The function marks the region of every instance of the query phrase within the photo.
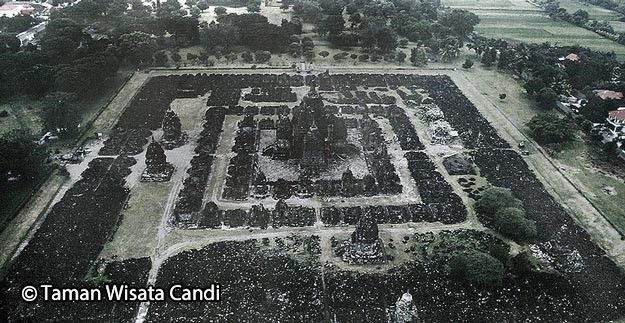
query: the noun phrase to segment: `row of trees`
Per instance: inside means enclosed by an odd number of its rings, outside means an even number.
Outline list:
[[[322,36],[327,36],[329,41],[336,47],[352,47],[359,46],[370,52],[388,53],[396,49],[399,44],[399,37],[404,37],[422,46],[427,47],[432,54],[439,54],[445,59],[455,56],[465,37],[472,32],[479,19],[476,15],[465,10],[442,10],[439,3],[425,2],[391,1],[386,2],[368,1],[330,1],[322,0],[317,2],[304,0],[294,1],[293,11],[305,20],[316,24],[315,31]],[[349,28],[344,18],[344,11],[349,17]]]

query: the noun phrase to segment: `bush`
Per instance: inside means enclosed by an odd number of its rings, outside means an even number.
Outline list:
[[[474,64],[474,62],[470,59],[466,59],[464,63],[462,65],[463,68],[467,69],[471,68]]]
[[[165,51],[161,50],[159,51],[157,51],[154,55],[154,61],[157,67],[158,66],[166,66],[168,62],[168,57]]]
[[[253,61],[253,55],[249,52],[244,52],[241,54],[241,58],[246,62],[249,63]]]
[[[256,62],[260,63],[264,63],[270,60],[271,56],[271,53],[268,51],[256,51],[254,54]]]
[[[2,110],[1,112],[0,110],[0,118],[3,118],[8,117],[9,114],[8,113],[6,110]]]
[[[322,51],[318,53],[319,55],[320,56],[324,58],[328,57],[329,56],[329,52],[325,51]]]
[[[505,236],[515,239],[526,240],[536,236],[536,227],[534,222],[525,218],[525,211],[519,208],[507,207],[498,210],[495,214],[493,220],[493,226],[497,231]]]
[[[492,219],[498,210],[504,208],[522,208],[522,202],[512,196],[511,190],[509,189],[498,187],[491,187],[483,192],[482,196],[475,204],[476,211],[490,219]]]
[[[369,59],[369,55],[367,54],[362,54],[357,58],[361,61],[363,61],[363,62],[368,60]]]
[[[351,58],[355,60],[356,59],[359,57],[357,54],[351,54],[350,57]]]
[[[486,287],[492,287],[501,285],[505,273],[503,264],[497,259],[485,253],[478,251],[469,251],[469,252],[455,256],[449,263],[450,269],[450,273],[455,277],[476,285]]]

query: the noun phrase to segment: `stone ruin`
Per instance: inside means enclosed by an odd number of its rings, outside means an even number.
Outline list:
[[[417,309],[414,303],[412,295],[407,291],[396,301],[394,311],[390,311],[388,314],[388,322],[395,323],[416,323],[420,322]]]
[[[314,176],[327,166],[337,153],[346,146],[347,130],[344,119],[326,111],[322,98],[316,90],[313,84],[310,91],[303,97],[301,105],[294,108],[291,119],[287,116],[280,116],[276,126],[276,139],[269,154],[275,159],[287,160],[288,159],[297,160],[302,173],[308,176]]]
[[[370,212],[366,212],[360,219],[354,232],[352,233],[351,238],[343,242],[340,247],[343,251],[342,256],[342,260],[350,264],[362,265],[365,264],[380,264],[386,262],[386,257],[381,239],[379,237],[378,227],[377,222],[373,218]]]
[[[187,133],[182,132],[180,119],[172,109],[168,109],[166,112],[162,123],[163,135],[161,139],[161,143],[165,149],[170,150],[181,146],[185,144],[187,140]]]
[[[429,136],[430,136],[431,140],[430,140],[432,144],[447,144],[451,143],[454,139],[458,137],[458,132],[452,129],[448,122],[443,120],[437,120],[430,123],[427,130]]]
[[[146,167],[141,176],[141,181],[148,182],[164,182],[170,180],[175,167],[166,161],[166,156],[163,149],[159,143],[152,138],[151,142],[148,146],[146,153]]]

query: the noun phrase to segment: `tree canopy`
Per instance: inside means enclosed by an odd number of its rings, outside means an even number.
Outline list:
[[[574,136],[574,126],[567,120],[559,118],[557,115],[544,113],[534,116],[527,125],[531,132],[531,135],[538,143],[545,144],[564,143],[573,140]]]

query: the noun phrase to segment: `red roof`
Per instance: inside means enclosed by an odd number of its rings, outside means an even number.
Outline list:
[[[623,99],[623,93],[609,90],[595,90],[596,93],[601,99],[606,100],[610,99],[611,100],[619,100]]]
[[[611,111],[609,113],[609,117],[619,121],[621,122],[625,122],[625,108],[619,108],[619,110]]]

